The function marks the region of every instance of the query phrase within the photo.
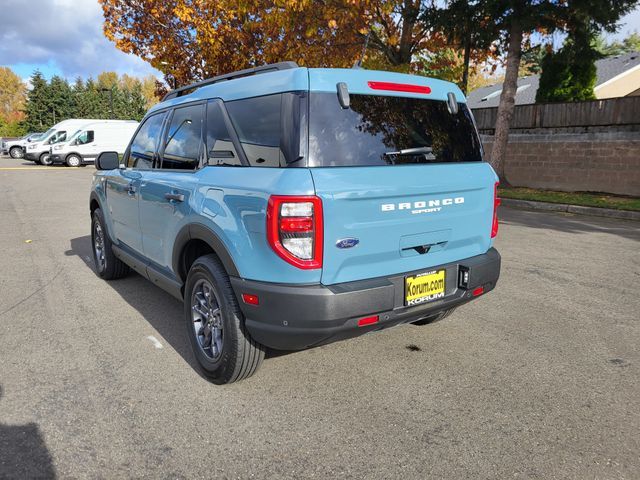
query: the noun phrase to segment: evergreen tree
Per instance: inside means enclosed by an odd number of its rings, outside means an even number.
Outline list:
[[[44,131],[51,126],[48,111],[48,85],[46,80],[40,71],[36,70],[32,75],[30,79],[31,87],[27,95],[25,127],[27,131]]]
[[[129,118],[139,121],[143,118],[147,110],[147,100],[143,93],[143,87],[141,82],[137,81],[133,86],[130,95],[130,105]]]
[[[91,77],[86,82],[83,98],[84,118],[109,118],[108,105],[104,104],[103,94],[100,92],[96,83]]]
[[[71,87],[66,80],[56,76],[52,77],[50,82],[46,81],[40,72],[36,71],[32,76],[31,81],[33,88],[29,91],[26,106],[26,119],[22,127],[31,131],[44,131],[56,123],[69,118],[79,118],[139,120],[143,117],[149,107],[150,100],[144,92],[149,80],[144,84],[137,78],[124,75],[120,78],[115,72],[103,72],[97,81],[91,78],[84,82],[79,76]],[[4,126],[2,131],[8,131],[9,127]],[[154,103],[158,101],[154,98]]]
[[[49,113],[51,117],[51,125],[73,117],[72,91],[67,81],[56,75],[52,77],[49,83],[47,97]]]
[[[598,35],[595,40],[594,48],[604,57],[615,56],[633,52],[640,52],[640,34],[637,32],[633,32],[621,41],[623,42],[617,41],[607,43],[602,35]]]
[[[82,111],[83,107],[83,103],[82,98],[85,92],[85,87],[84,82],[81,77],[77,77],[71,89],[71,101],[72,117],[77,118],[83,118],[84,116]]]
[[[581,29],[576,28],[571,32],[564,45],[558,52],[548,51],[542,62],[542,73],[538,90],[536,96],[536,102],[565,102],[591,100],[596,98],[594,93],[597,77],[595,62],[600,56],[593,46],[594,35],[585,24]]]

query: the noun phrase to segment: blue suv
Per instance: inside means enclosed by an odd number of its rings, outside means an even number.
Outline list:
[[[265,349],[299,350],[406,323],[425,324],[442,318],[458,306],[494,289],[499,276],[500,256],[492,246],[497,230],[497,176],[483,157],[483,151],[471,113],[460,90],[454,84],[430,78],[381,71],[301,68],[289,61],[224,75],[172,91],[145,116],[122,158],[112,151],[99,155],[90,198],[93,249],[98,275],[107,280],[123,277],[132,269],[184,302],[184,321],[197,360],[211,381],[223,385],[252,375],[264,358]]]

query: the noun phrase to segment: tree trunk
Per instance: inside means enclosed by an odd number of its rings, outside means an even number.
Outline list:
[[[500,179],[501,183],[505,186],[509,185],[505,175],[505,164],[506,150],[508,141],[509,127],[513,116],[517,86],[518,73],[522,51],[522,42],[523,34],[522,29],[518,20],[514,18],[510,26],[508,51],[505,78],[499,104],[493,144],[490,161]]]
[[[465,96],[467,95],[469,71],[471,43],[471,30],[469,25],[467,23],[464,44],[464,51],[463,70],[461,90],[462,90]]]

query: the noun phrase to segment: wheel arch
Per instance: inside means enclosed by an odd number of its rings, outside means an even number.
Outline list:
[[[229,276],[240,276],[237,268],[227,248],[218,235],[206,226],[198,223],[194,223],[185,226],[179,231],[174,243],[172,259],[172,268],[177,277],[184,283],[190,266],[196,258],[204,254],[213,253],[218,256]]]
[[[90,212],[92,215],[94,211],[99,208],[104,211],[101,204],[98,194],[94,191],[92,191],[90,195],[90,200],[89,204],[90,208]]]
[[[104,227],[112,242],[117,245],[118,243],[114,237],[111,224],[110,213],[105,209],[105,205],[99,193],[94,190],[90,194],[89,209],[90,207],[90,218],[92,218],[95,210],[99,208],[102,212],[105,223]]]

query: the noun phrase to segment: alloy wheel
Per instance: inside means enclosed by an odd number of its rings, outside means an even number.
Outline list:
[[[104,232],[100,223],[96,222],[94,226],[94,237],[93,241],[94,245],[94,252],[97,265],[98,271],[101,272],[106,268],[105,246]]]
[[[196,282],[192,291],[191,304],[193,327],[193,331],[200,349],[209,360],[217,360],[222,355],[223,339],[223,328],[222,313],[218,297],[211,283],[206,279],[201,279]]]

